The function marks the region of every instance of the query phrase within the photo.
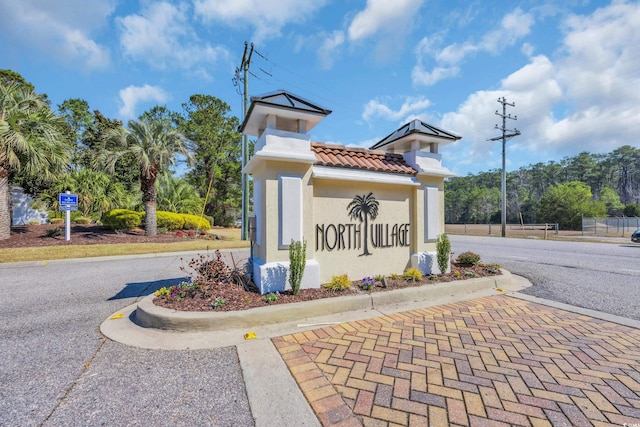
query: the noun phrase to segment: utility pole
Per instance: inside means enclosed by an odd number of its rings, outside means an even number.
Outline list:
[[[502,181],[501,185],[502,189],[501,236],[506,238],[506,140],[509,138],[520,135],[520,132],[516,129],[510,130],[506,128],[506,119],[517,120],[517,116],[512,116],[506,113],[506,106],[515,107],[515,102],[509,104],[504,97],[497,99],[498,102],[502,104],[502,114],[500,114],[498,110],[494,113],[502,118],[502,127],[499,127],[496,123],[495,128],[502,131],[502,136],[491,138],[490,141],[502,140]]]
[[[236,74],[235,83],[239,78],[240,69],[244,72],[242,79],[244,84],[243,97],[243,122],[246,117],[248,110],[249,102],[248,77],[251,58],[254,48],[254,44],[250,43],[250,50],[247,42],[245,41],[244,51],[241,65],[236,70]],[[242,172],[241,178],[242,188],[242,197],[241,240],[247,240],[248,236],[248,217],[249,199],[247,178],[247,174]],[[242,167],[243,171],[248,161],[248,136],[243,134],[242,147]]]

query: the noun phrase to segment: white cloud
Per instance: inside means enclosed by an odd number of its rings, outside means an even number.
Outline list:
[[[268,38],[279,36],[283,27],[290,23],[302,23],[326,4],[328,0],[194,0],[196,15],[201,16],[206,22],[215,21],[227,25],[243,25],[248,24],[256,28],[252,39],[255,43],[259,43]]]
[[[401,54],[405,37],[411,32],[419,10],[424,0],[395,0],[391,2],[384,0],[367,0],[365,8],[357,13],[344,29],[336,30],[330,33],[322,32],[310,37],[296,36],[296,52],[309,45],[317,46],[316,54],[322,68],[326,70],[331,69],[342,53],[343,47],[349,43],[352,47],[357,44],[363,43],[369,39],[374,39],[373,57],[379,62],[387,62],[391,59]]]
[[[109,17],[115,8],[115,0],[95,0],[90,7],[86,7],[84,0],[70,0],[63,2],[52,2],[32,0],[23,0],[19,1],[0,1],[0,38],[4,40],[6,47],[9,39],[14,47],[25,46],[37,46],[44,55],[52,57],[70,67],[77,66],[89,70],[106,68],[110,61],[108,49],[94,40],[92,34],[101,30],[107,23]]]
[[[376,118],[380,118],[385,120],[396,121],[405,119],[410,114],[423,111],[432,104],[426,97],[407,97],[400,109],[394,111],[389,107],[378,100],[370,100],[365,106],[362,116],[365,121],[369,121]]]
[[[116,20],[119,25],[121,33],[120,42],[125,54],[135,60],[143,61],[156,68],[164,68],[169,66],[187,69],[201,63],[211,63],[228,55],[226,49],[201,42],[198,38],[190,25],[188,15],[189,10],[186,4],[182,3],[177,6],[166,2],[151,3],[138,14],[129,15]]]
[[[435,56],[436,61],[441,64],[457,64],[461,62],[466,56],[479,50],[479,47],[470,43],[465,43],[461,45],[457,44],[453,44],[446,47],[437,53]]]
[[[502,105],[496,101],[504,96],[509,103],[515,103],[515,107],[508,106],[506,113],[518,118],[518,121],[506,119],[506,127],[510,130],[516,128],[522,131],[522,135],[512,139],[508,143],[510,151],[532,152],[539,155],[541,150],[549,150],[553,147],[544,147],[540,136],[546,133],[546,129],[554,122],[553,105],[562,101],[564,94],[555,77],[557,70],[548,58],[542,55],[532,58],[531,62],[503,80],[499,90],[491,91],[480,91],[469,96],[456,112],[445,114],[442,119],[442,126],[463,136],[464,140],[454,144],[450,149],[455,149],[456,145],[464,148],[464,155],[456,157],[458,164],[482,164],[489,168],[501,168],[501,158],[498,154],[501,150],[500,141],[487,141],[502,134],[494,125],[502,127],[502,118],[494,113],[502,113]]]
[[[349,40],[353,43],[361,42],[376,36],[375,56],[378,61],[383,62],[399,55],[404,45],[404,40],[408,33],[412,30],[420,8],[424,0],[368,0],[365,9],[357,13],[349,25],[347,32]]]
[[[486,161],[485,154],[487,147],[500,143],[486,141],[500,135],[500,131],[494,128],[494,125],[502,126],[502,118],[496,115],[496,111],[502,114],[502,105],[496,101],[504,96],[509,103],[516,103],[515,107],[507,107],[507,114],[518,117],[517,121],[507,120],[506,125],[508,129],[519,128],[523,135],[510,141],[510,148],[529,150],[531,141],[544,132],[553,120],[552,111],[553,105],[563,99],[563,93],[555,77],[556,70],[547,57],[539,56],[532,59],[530,63],[503,80],[499,90],[491,91],[480,91],[469,96],[456,112],[445,114],[442,119],[442,126],[463,136],[467,145],[470,141],[471,147],[461,161],[467,164]]]
[[[615,3],[608,7],[596,10],[590,17],[573,16],[566,20],[567,33],[563,45],[564,58],[560,60],[561,71],[559,77],[568,89],[568,93],[585,105],[596,103],[624,104],[638,102],[640,82],[640,56],[637,51],[640,44],[640,4]]]
[[[513,45],[525,36],[529,34],[532,27],[535,21],[532,15],[524,12],[519,8],[504,16],[501,22],[501,27],[484,35],[481,41],[477,47],[477,50],[486,51],[495,55],[505,48]]]
[[[329,69],[333,67],[333,65],[339,54],[339,48],[345,43],[345,37],[343,31],[335,31],[331,34],[326,36],[322,44],[317,53],[320,62],[323,69]]]
[[[168,97],[166,93],[159,87],[145,84],[144,86],[129,86],[126,88],[119,91],[119,97],[123,104],[119,111],[119,115],[123,120],[133,119],[136,114],[136,109],[139,103],[142,103],[152,101],[156,103],[163,103],[167,101]]]
[[[571,16],[565,22],[566,33],[562,51],[564,55],[558,62],[558,79],[565,88],[571,107],[568,115],[548,129],[547,139],[552,143],[564,146],[579,143],[594,151],[607,152],[621,145],[628,144],[640,146],[636,137],[640,131],[640,57],[637,50],[640,45],[640,3],[613,2],[610,6],[599,9],[589,16]]]
[[[494,112],[502,107],[496,100],[503,96],[516,104],[515,108],[508,107],[507,113],[518,116],[518,121],[507,120],[507,128],[518,128],[523,134],[508,141],[507,159],[511,168],[530,165],[529,158],[556,159],[586,151],[594,153],[608,153],[623,145],[640,146],[637,136],[640,132],[640,75],[640,58],[637,54],[637,48],[640,44],[640,34],[637,30],[640,19],[640,4],[615,2],[587,16],[573,16],[560,23],[565,30],[563,47],[554,61],[543,55],[532,57],[529,63],[502,80],[500,89],[493,91],[481,91],[471,94],[456,111],[443,116],[441,126],[463,136],[463,140],[444,148],[448,157],[455,157],[458,164],[482,164],[484,169],[501,167],[500,141],[490,142],[486,140],[500,135],[500,131],[493,128],[494,124],[502,125],[501,120]]]
[[[393,1],[383,0],[367,0],[367,4],[365,8],[355,16],[350,25],[348,31],[349,39],[355,41],[365,39],[374,35],[380,31],[387,31],[390,29],[397,32],[399,28],[393,24],[401,23],[405,23],[403,28],[410,24],[424,0],[397,0]]]
[[[521,48],[521,52],[525,55],[529,57],[533,56],[536,50],[534,46],[529,43],[523,43]]]
[[[364,140],[362,140],[352,144],[347,144],[347,146],[352,147],[369,148],[374,145],[385,137],[387,135],[382,135],[384,136],[371,138]],[[343,145],[345,144],[340,144]]]
[[[534,22],[534,17],[518,8],[503,17],[500,28],[484,34],[479,42],[467,41],[463,43],[457,43],[451,44],[439,50],[435,49],[435,44],[440,41],[440,37],[434,38],[425,37],[419,43],[416,49],[417,62],[412,71],[412,80],[415,85],[431,86],[441,80],[458,75],[460,70],[459,65],[468,56],[480,52],[484,52],[496,55],[506,48],[515,44],[529,33]],[[436,62],[431,71],[426,68],[425,63],[431,58]]]
[[[415,66],[412,70],[412,80],[414,83],[418,83],[422,85],[429,86],[434,84],[441,80],[452,77],[454,77],[459,74],[460,68],[456,66],[450,67],[435,67],[432,71],[427,71],[423,68],[419,66]]]

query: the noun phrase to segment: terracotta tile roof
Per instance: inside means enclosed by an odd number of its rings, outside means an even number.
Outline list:
[[[379,150],[371,150],[360,148],[347,147],[340,145],[327,144],[316,142],[311,142],[311,148],[317,158],[315,165],[347,168],[390,173],[414,175],[417,171],[408,165],[401,154],[394,154]]]

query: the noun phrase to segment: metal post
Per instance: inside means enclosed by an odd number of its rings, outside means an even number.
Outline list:
[[[248,219],[249,197],[248,191],[247,174],[243,172],[245,167],[248,162],[248,136],[245,134],[242,141],[242,166],[243,170],[241,178],[242,192],[242,204],[241,227],[241,240],[247,240],[248,236]],[[250,50],[247,56],[247,42],[245,42],[245,49],[243,55],[242,63],[241,67],[243,71],[244,89],[243,98],[243,120],[245,119],[248,111],[248,79],[250,62],[254,47],[253,43],[251,43]]]
[[[501,210],[502,208],[501,217],[501,236],[506,238],[506,138],[503,131],[502,144],[502,166],[501,183],[502,201]],[[503,114],[503,130],[505,126],[505,119]]]
[[[66,241],[70,241],[70,222],[71,224],[70,215],[70,209],[67,208],[65,211],[65,239]],[[65,194],[70,194],[70,191],[66,191]]]

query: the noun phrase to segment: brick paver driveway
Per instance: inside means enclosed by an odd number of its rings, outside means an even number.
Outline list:
[[[440,426],[447,425],[477,426],[482,425],[575,426],[640,424],[640,330],[501,295],[368,319],[275,338],[273,342],[323,425],[366,426],[391,425]]]

